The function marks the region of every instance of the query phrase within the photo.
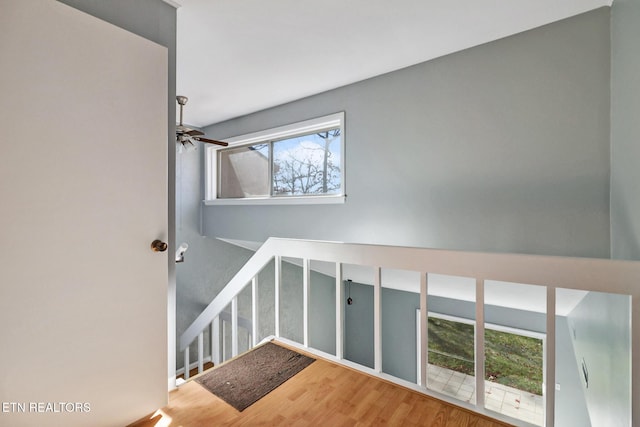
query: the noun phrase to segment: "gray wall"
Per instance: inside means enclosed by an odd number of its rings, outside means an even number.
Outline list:
[[[419,294],[391,289],[383,288],[381,294],[382,302],[381,315],[383,320],[382,325],[382,369],[385,373],[414,382],[417,382],[417,349],[416,310],[420,307]]]
[[[345,298],[351,297],[354,302],[350,305],[345,305],[344,312],[344,358],[370,368],[374,368],[374,330],[373,287],[353,282],[345,286]]]
[[[640,39],[640,0],[616,0],[612,6],[611,35],[612,52],[611,57],[611,160],[612,165],[611,184],[611,226],[612,254],[613,258],[640,260],[640,193],[637,186],[640,181],[640,169],[637,164],[640,157],[640,83],[640,51],[637,44]]]
[[[630,296],[590,292],[568,316],[568,323],[573,342],[577,364],[581,368],[583,358],[588,366],[589,382],[588,387],[582,383],[592,424],[596,426],[631,426],[631,359]]]
[[[336,291],[335,278],[312,272],[311,278],[310,295],[310,346],[331,354],[335,354],[336,350],[336,307],[335,303],[336,299]]]
[[[346,111],[346,178],[347,202],[343,205],[301,206],[213,206],[204,208],[204,230],[206,235],[260,241],[273,236],[474,250],[602,257],[609,257],[609,97],[609,8],[603,8],[582,15],[375,78],[206,128],[209,137],[225,138],[340,111]]]
[[[176,13],[176,8],[160,0],[137,0],[133,2],[129,0],[56,0],[63,3],[153,41],[170,49],[170,68],[174,72],[170,77],[170,83],[175,90]],[[175,94],[170,101],[173,113],[175,116]],[[171,67],[172,62],[175,67]]]

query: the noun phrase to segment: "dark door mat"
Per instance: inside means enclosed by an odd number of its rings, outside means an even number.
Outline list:
[[[242,411],[312,363],[315,359],[309,357],[269,342],[254,349],[220,366],[213,369],[208,373],[194,380],[205,388],[238,410]]]

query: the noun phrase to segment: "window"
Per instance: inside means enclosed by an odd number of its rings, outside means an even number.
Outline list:
[[[207,177],[206,204],[275,204],[306,203],[344,203],[344,112],[331,115],[286,126],[228,139],[229,148],[207,147],[206,155]]]
[[[485,323],[484,336],[485,408],[535,425],[543,425],[543,381],[545,369],[544,354],[545,334],[492,324]],[[475,403],[476,370],[475,361],[475,320],[428,312],[428,344],[427,387],[431,390],[448,395],[462,401]],[[418,379],[422,368],[420,360],[420,313],[418,308],[416,315],[416,342]]]
[[[497,383],[540,396],[542,395],[543,372],[543,336],[540,334],[497,325],[485,324],[485,380]],[[430,314],[428,318],[429,341],[428,346],[430,364],[471,376],[475,375],[474,336],[475,332],[475,322],[443,315]]]

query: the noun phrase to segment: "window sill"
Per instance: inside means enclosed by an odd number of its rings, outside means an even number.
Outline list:
[[[333,195],[331,196],[295,197],[296,196],[286,197],[243,198],[233,199],[219,199],[205,200],[204,203],[207,206],[230,205],[304,205],[327,204],[344,204],[346,200],[346,196],[342,195]]]

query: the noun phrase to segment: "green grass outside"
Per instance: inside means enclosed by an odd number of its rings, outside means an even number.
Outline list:
[[[485,379],[542,396],[543,349],[541,339],[527,337],[493,330],[485,329]],[[429,363],[469,375],[474,375],[474,325],[429,317]]]

